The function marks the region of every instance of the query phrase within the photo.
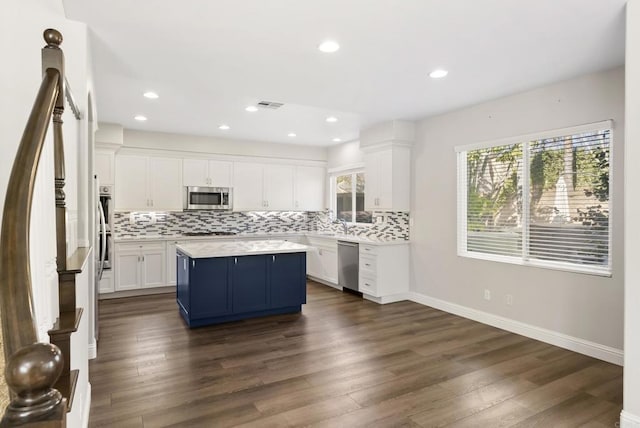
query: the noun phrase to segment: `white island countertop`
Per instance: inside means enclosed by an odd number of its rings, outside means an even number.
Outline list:
[[[282,240],[253,240],[249,241],[197,241],[186,243],[176,245],[176,249],[188,256],[192,258],[204,258],[269,254],[291,253],[302,252],[315,251],[314,247]]]

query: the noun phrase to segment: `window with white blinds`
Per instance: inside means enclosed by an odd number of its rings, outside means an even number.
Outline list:
[[[458,254],[462,256],[603,275],[611,275],[610,179],[611,175],[611,121],[515,138],[498,142],[457,148],[458,156]]]

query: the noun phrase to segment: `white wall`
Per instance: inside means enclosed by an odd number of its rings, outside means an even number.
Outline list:
[[[413,225],[411,229],[412,253],[411,290],[426,296],[515,321],[607,347],[619,358],[623,343],[623,247],[624,235],[623,212],[624,90],[624,69],[620,68],[606,72],[584,76],[423,120],[418,125],[412,163],[412,203],[411,214]],[[613,276],[609,278],[464,258],[456,256],[456,157],[454,146],[601,121],[614,119],[612,199],[613,203]],[[492,291],[492,301],[482,300],[485,287]],[[506,294],[514,295],[514,306],[507,306],[504,299]]]
[[[77,100],[86,117],[86,94],[89,78],[87,67],[87,32],[86,25],[66,20],[61,0],[7,0],[2,3],[1,25],[4,59],[0,77],[2,95],[0,137],[0,148],[3,154],[0,158],[0,213],[3,207],[9,175],[25,124],[42,79],[41,63],[42,33],[46,28],[56,28],[63,33],[64,41],[62,47],[65,53],[67,75]],[[34,302],[40,340],[49,340],[45,333],[57,316],[57,276],[55,268],[55,218],[53,190],[53,168],[52,133],[49,129],[37,177],[31,221],[31,270],[34,293]],[[85,191],[78,176],[83,171],[78,156],[86,139],[78,138],[86,128],[86,122],[76,122],[70,112],[65,112],[64,135],[66,139],[67,184],[66,191],[71,212],[69,233],[70,251],[75,250],[76,237],[86,235],[86,228],[75,229],[75,223],[86,223],[87,207],[81,207],[82,201],[86,199]],[[90,402],[86,353],[88,339],[85,333],[88,329],[88,315],[92,310],[86,296],[92,281],[85,279],[78,282],[80,289],[78,304],[86,309],[80,327],[80,336],[74,339],[71,358],[74,366],[84,367],[76,392],[76,400],[67,420],[68,427],[84,426],[88,417],[87,407]]]
[[[141,148],[161,150],[187,151],[197,153],[223,154],[282,158],[326,161],[327,149],[323,147],[314,147],[253,141],[224,139],[217,138],[153,132],[140,131],[124,129],[124,148]]]
[[[621,421],[623,427],[640,427],[640,286],[640,246],[640,225],[637,220],[640,209],[640,169],[638,165],[640,161],[640,124],[638,120],[640,113],[640,0],[631,0],[627,3],[626,74],[626,131],[625,162],[628,167],[625,176],[625,231],[626,235],[625,248],[625,338],[624,399]]]

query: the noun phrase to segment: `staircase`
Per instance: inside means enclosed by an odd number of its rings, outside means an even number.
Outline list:
[[[90,253],[90,248],[80,248],[69,257],[66,248],[66,222],[64,149],[62,127],[62,116],[65,106],[65,96],[69,97],[64,71],[64,56],[61,49],[62,35],[54,29],[44,31],[45,46],[42,50],[43,79],[25,128],[11,172],[5,200],[0,239],[0,314],[5,364],[5,378],[10,391],[10,401],[0,421],[0,427],[57,428],[66,426],[66,416],[72,407],[78,372],[70,370],[70,336],[77,330],[84,310],[76,307],[76,278]],[[49,332],[50,343],[38,343],[31,282],[29,255],[30,221],[36,174],[46,135],[52,120],[53,125],[56,221],[56,258],[58,277],[59,317]]]

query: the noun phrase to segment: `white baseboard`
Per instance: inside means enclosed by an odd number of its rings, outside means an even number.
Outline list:
[[[90,344],[89,342],[88,351],[88,359],[95,359],[97,356],[97,342],[94,338],[93,340]]]
[[[623,366],[623,351],[618,349],[539,327],[517,321],[435,298],[418,293],[410,292],[408,299],[418,303],[483,323],[560,347],[618,365]]]
[[[640,416],[633,415],[623,409],[620,416],[620,428],[640,428]]]
[[[407,300],[411,300],[409,293],[401,293],[379,297],[371,296],[363,293],[363,298],[381,304],[385,304],[403,301]]]
[[[90,383],[87,383],[87,394],[84,401],[85,406],[84,407],[82,417],[82,427],[87,428],[88,426],[90,413],[91,399],[92,392],[91,385]]]

